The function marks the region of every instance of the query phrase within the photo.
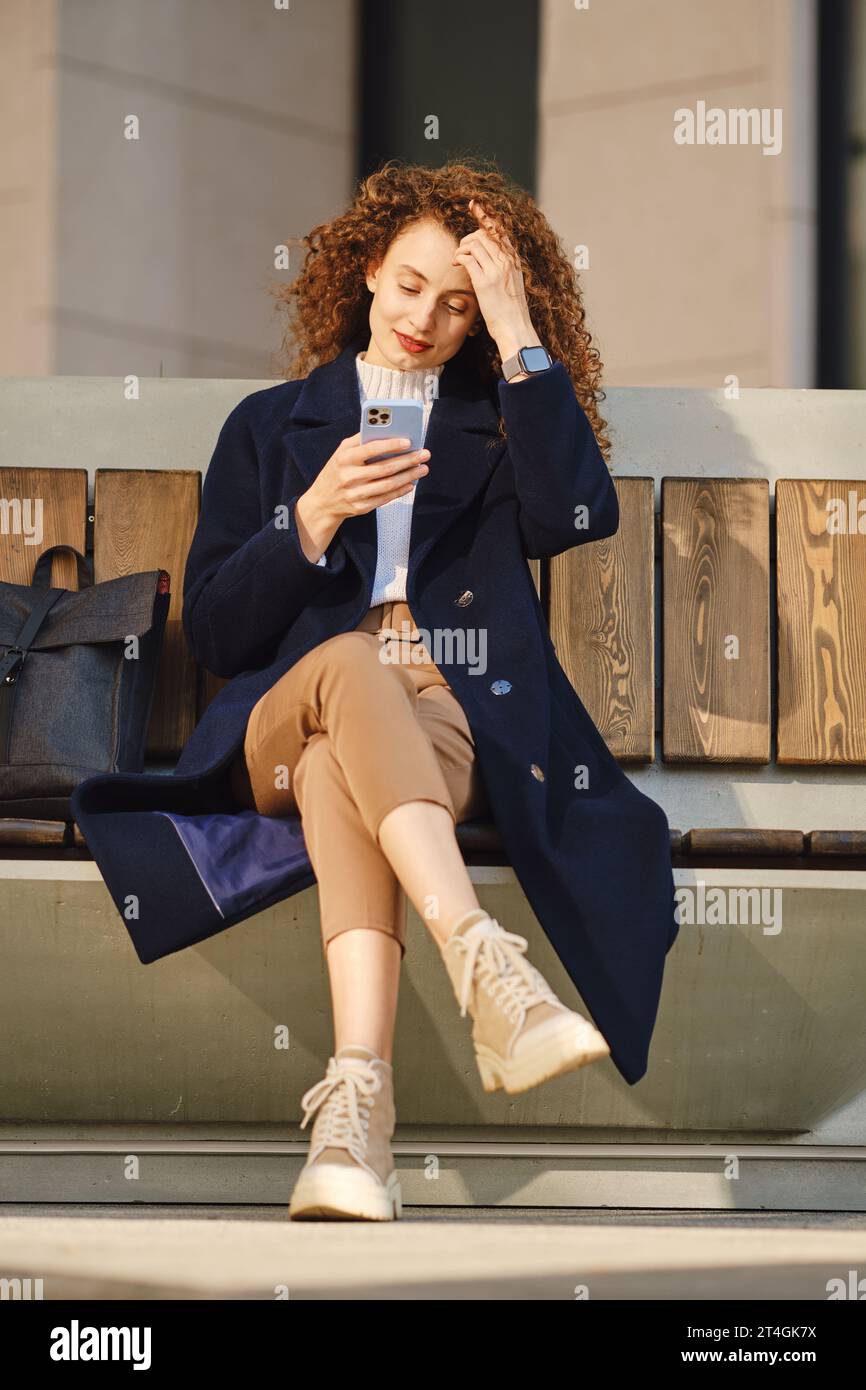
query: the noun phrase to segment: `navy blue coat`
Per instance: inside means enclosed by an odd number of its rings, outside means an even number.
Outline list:
[[[524,381],[485,387],[469,369],[462,351],[445,364],[428,426],[429,472],[418,481],[413,510],[406,600],[421,631],[486,629],[487,671],[477,675],[456,642],[439,665],[466,714],[496,824],[526,898],[611,1048],[611,1058],[628,1084],[645,1074],[667,952],[678,935],[667,816],[622,771],[557,661],[526,559],[553,555],[615,533],[620,522],[616,488],[562,363]],[[303,654],[335,634],[354,629],[370,605],[377,549],[376,511],[343,520],[320,567],[307,560],[299,543],[293,507],[342,440],[361,427],[355,353],[367,345],[366,334],[304,378],[255,391],[240,402],[223,424],[203,485],[201,513],[184,572],[183,625],[192,652],[205,669],[230,679],[206,709],[172,773],[109,774],[86,779],[73,792],[72,810],[143,963],[152,962],[233,925],[315,883],[298,817],[272,818],[238,807],[227,777],[254,704]],[[575,508],[588,506],[589,528],[575,529]],[[507,442],[498,436],[498,410],[505,419]],[[576,766],[587,766],[588,778],[574,778]]]

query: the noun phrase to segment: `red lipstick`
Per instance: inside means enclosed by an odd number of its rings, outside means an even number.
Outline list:
[[[433,345],[409,337],[394,330],[397,338],[404,350],[417,354],[429,350]]]

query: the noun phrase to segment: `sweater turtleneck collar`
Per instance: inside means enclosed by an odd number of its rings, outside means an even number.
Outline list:
[[[356,355],[356,365],[359,379],[365,397],[418,399],[423,401],[428,399],[427,385],[431,378],[440,378],[445,363],[433,367],[404,370],[368,363],[359,351]],[[429,393],[432,400],[434,391]]]

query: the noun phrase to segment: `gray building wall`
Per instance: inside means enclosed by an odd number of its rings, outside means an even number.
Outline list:
[[[226,0],[35,0],[3,0],[0,38],[3,102],[14,123],[5,126],[1,197],[10,214],[1,274],[14,299],[0,339],[3,373],[237,377],[272,376],[269,354],[278,346],[283,326],[267,293],[276,247],[336,212],[350,191],[354,171],[356,7],[352,0],[293,0],[288,10]],[[138,119],[138,139],[124,138],[129,116]]]
[[[697,5],[690,0],[609,0],[579,10],[570,0],[543,0],[538,199],[569,250],[586,245],[590,266],[583,274],[589,324],[612,385],[718,386],[733,373],[743,386],[811,386],[814,289],[812,274],[816,217],[813,135],[816,69],[814,0],[734,0],[723,6]],[[673,137],[675,111],[695,107],[700,100],[709,108],[782,108],[782,153],[767,156],[756,145],[678,145]]]

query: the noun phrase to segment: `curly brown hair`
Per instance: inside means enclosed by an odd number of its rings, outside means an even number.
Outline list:
[[[469,199],[476,197],[519,252],[532,325],[554,359],[564,364],[607,463],[612,449],[597,402],[606,398],[600,384],[603,364],[587,327],[579,277],[561,242],[530,194],[499,170],[496,162],[467,155],[461,161],[430,168],[391,158],[359,182],[353,200],[343,213],[313,228],[305,237],[290,239],[286,245],[307,249],[301,270],[294,280],[270,287],[279,307],[289,318],[276,363],[285,362],[285,379],[301,378],[317,365],[331,360],[367,328],[372,295],[365,283],[366,266],[380,262],[394,238],[409,225],[431,218],[459,240],[480,225],[469,210]],[[460,351],[488,385],[503,374],[498,349],[482,321],[479,333],[466,339]],[[500,434],[506,433],[500,416]]]

